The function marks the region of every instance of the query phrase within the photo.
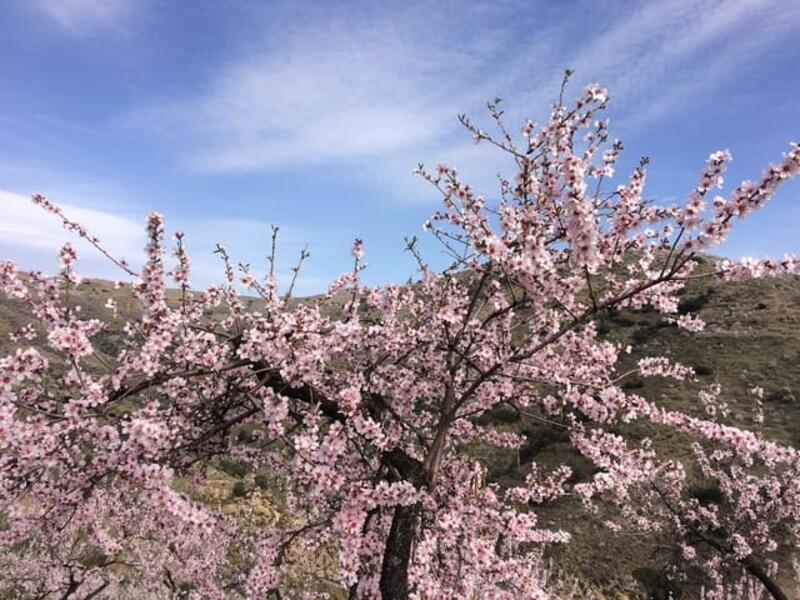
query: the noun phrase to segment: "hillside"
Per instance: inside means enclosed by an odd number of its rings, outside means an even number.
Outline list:
[[[764,387],[764,434],[769,437],[800,448],[800,279],[774,279],[720,284],[695,283],[687,287],[679,311],[697,311],[708,325],[701,333],[690,333],[665,324],[656,313],[624,311],[601,322],[599,329],[607,339],[633,344],[634,352],[622,360],[619,369],[621,373],[643,356],[662,355],[695,368],[699,382],[687,385],[660,378],[630,379],[624,387],[650,399],[659,400],[663,406],[701,415],[696,391],[713,383],[720,383],[731,412],[725,422],[752,428],[753,401],[749,391],[754,385]],[[649,590],[643,597],[666,598],[668,591],[679,592],[665,583],[660,571],[666,557],[655,552],[659,540],[644,539],[640,535],[613,534],[587,515],[576,502],[565,500],[539,512],[545,521],[570,530],[576,539],[563,555],[553,555],[560,567],[592,582],[609,597],[626,597],[632,589]],[[590,464],[572,450],[559,430],[521,421],[513,427],[527,431],[530,448],[521,452],[521,459],[534,456],[539,463],[563,461],[563,454],[568,452],[578,478],[591,477]],[[632,438],[650,437],[666,456],[678,459],[689,456],[687,441],[655,427],[633,424],[625,428]],[[524,475],[524,469],[512,464],[496,478],[517,478]],[[697,590],[688,581],[686,598],[696,597]]]
[[[698,312],[708,325],[704,331],[694,335],[664,323],[656,313],[625,311],[609,315],[597,323],[602,337],[634,345],[634,353],[624,358],[619,368],[623,371],[642,356],[663,355],[695,368],[700,381],[683,387],[666,380],[629,380],[625,387],[672,407],[699,415],[696,394],[699,387],[719,382],[730,407],[729,422],[746,426],[752,422],[752,400],[747,390],[757,385],[765,388],[765,421],[762,428],[768,436],[800,447],[800,280],[794,278],[719,284],[693,282],[686,290],[679,310]],[[592,589],[605,598],[645,597],[666,598],[669,588],[660,572],[665,557],[655,552],[660,540],[647,539],[622,532],[613,534],[602,526],[599,519],[589,517],[575,501],[567,498],[539,511],[543,523],[570,531],[576,540],[564,552],[552,551],[553,568],[591,583]],[[475,447],[475,453],[487,466],[489,479],[503,485],[523,480],[533,460],[546,465],[567,461],[573,468],[575,481],[591,478],[590,464],[574,452],[558,426],[546,426],[509,411],[498,410],[486,418],[527,436],[528,443],[518,454]],[[99,351],[113,356],[122,335],[119,329],[125,321],[136,316],[136,306],[127,289],[117,290],[109,281],[85,280],[71,295],[71,302],[81,306],[84,318],[111,316],[104,304],[109,297],[115,300],[120,310],[111,330],[94,338]],[[230,461],[220,463],[219,473],[211,478],[216,488],[208,495],[235,508],[238,498],[250,489],[269,487]],[[7,336],[27,322],[23,306],[4,298],[0,299],[0,355],[14,346]],[[637,423],[625,428],[634,437],[649,437],[670,456],[679,459],[689,453],[684,439]],[[255,309],[259,300],[250,298],[245,301]],[[171,298],[177,300],[179,292],[171,292]]]

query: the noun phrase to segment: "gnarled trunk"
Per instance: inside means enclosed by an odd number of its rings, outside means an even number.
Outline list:
[[[421,506],[417,504],[405,506],[399,506],[395,508],[390,529],[385,546],[379,586],[383,600],[407,600],[409,596],[409,567],[419,519],[421,515]],[[385,454],[384,459],[400,479],[411,482],[415,487],[420,488],[426,483],[425,470],[421,462],[397,448]]]
[[[419,504],[409,506],[396,506],[386,544],[381,571],[380,589],[383,600],[407,600],[409,596],[409,567],[419,513]]]

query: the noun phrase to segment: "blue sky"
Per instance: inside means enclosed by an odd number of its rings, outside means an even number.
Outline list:
[[[610,88],[612,133],[626,141],[626,167],[644,153],[651,157],[647,195],[666,201],[682,198],[691,188],[708,153],[728,147],[735,157],[727,182],[756,177],[800,135],[800,3],[795,0],[523,2],[289,2],[125,0],[32,0],[0,4],[0,255],[30,268],[53,268],[55,251],[67,236],[51,218],[30,206],[25,196],[42,191],[90,226],[112,250],[134,261],[140,254],[144,214],[155,209],[165,214],[170,227],[186,231],[199,286],[221,279],[212,250],[215,241],[224,242],[237,260],[261,266],[268,245],[269,223],[280,225],[279,270],[285,275],[305,242],[313,254],[298,286],[302,294],[323,291],[328,281],[350,267],[349,247],[354,237],[364,238],[370,284],[405,280],[414,273],[414,262],[402,252],[404,235],[420,234],[420,224],[437,208],[438,196],[410,173],[418,161],[455,165],[478,190],[492,196],[495,172],[510,173],[510,166],[488,148],[474,145],[455,119],[462,111],[481,121],[486,99],[503,96],[515,131],[524,118],[544,119],[565,67],[576,69],[572,93],[595,80]],[[729,255],[779,255],[800,250],[800,183],[792,182],[759,214],[739,228],[720,252]],[[115,273],[87,248],[79,265],[84,274],[111,277]],[[425,247],[435,260],[436,246]]]

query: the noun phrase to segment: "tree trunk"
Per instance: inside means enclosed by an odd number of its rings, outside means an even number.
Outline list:
[[[778,585],[776,581],[768,575],[760,565],[753,560],[752,556],[748,556],[743,562],[744,565],[749,573],[760,581],[765,588],[775,600],[788,600],[788,597]]]
[[[775,580],[771,577],[766,572],[751,554],[739,561],[745,568],[749,574],[758,579],[774,600],[789,600],[787,595],[783,591]],[[732,554],[732,550],[724,548],[723,544],[705,535],[701,534],[701,539],[724,555],[728,555]]]
[[[383,600],[407,600],[409,596],[409,591],[408,571],[419,512],[419,505],[410,506],[396,506],[390,530],[385,547],[380,580],[380,589]]]
[[[399,506],[395,508],[389,533],[385,546],[379,586],[383,600],[407,600],[410,592],[408,571],[418,523],[421,513],[421,505],[415,504],[408,506]],[[399,449],[394,449],[384,456],[385,462],[393,468],[400,479],[410,482],[419,489],[425,484],[425,471],[422,464]]]

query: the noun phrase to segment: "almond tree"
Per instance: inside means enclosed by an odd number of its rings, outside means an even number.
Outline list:
[[[221,246],[225,283],[192,293],[189,260],[178,233],[172,267],[167,265],[163,218],[148,215],[146,264],[138,273],[42,195],[33,198],[129,275],[142,315],[126,324],[124,346],[115,357],[97,351],[92,338],[107,329],[116,304],[108,301],[109,319],[84,319],[69,294],[78,282],[72,246],[63,247],[58,277],[21,273],[12,261],[0,263],[0,290],[29,309],[33,324],[17,332],[18,350],[0,360],[0,501],[2,505],[0,580],[21,597],[56,598],[118,597],[125,594],[204,598],[321,598],[329,580],[353,598],[548,598],[542,555],[548,544],[569,544],[568,533],[539,526],[536,507],[566,494],[579,496],[591,511],[607,500],[617,506],[619,523],[677,535],[684,563],[701,563],[720,598],[725,578],[735,572],[758,581],[775,598],[787,598],[775,579],[775,565],[795,559],[800,507],[797,451],[760,435],[623,391],[618,359],[629,349],[599,338],[594,320],[610,309],[654,309],[682,328],[698,332],[704,325],[695,315],[677,316],[678,293],[696,273],[695,255],[722,242],[735,222],[766,203],[780,185],[800,171],[800,149],[797,144],[757,182],[744,182],[727,197],[714,196],[730,154],[713,152],[686,202],[661,207],[643,199],[646,158],[625,181],[608,190],[622,146],[598,115],[608,102],[605,89],[591,84],[572,106],[557,101],[545,126],[526,122],[519,137],[506,130],[499,101],[488,104],[498,134],[490,134],[460,118],[476,140],[512,157],[517,176],[501,182],[497,203],[478,195],[448,166],[418,172],[441,193],[443,206],[426,225],[453,258],[441,273],[428,268],[412,239],[407,246],[419,262],[420,280],[412,285],[368,288],[360,284],[364,245],[353,245],[353,268],[334,281],[325,300],[296,303],[280,292],[274,274],[275,234],[268,276],[258,280],[244,264],[237,271]],[[568,428],[573,445],[599,467],[591,482],[572,486],[567,465],[548,472],[535,465],[523,484],[505,489],[486,481],[485,468],[473,458],[476,443],[518,449],[525,438],[484,423],[480,416],[500,406]],[[233,457],[268,475],[283,503],[278,522],[253,515],[229,516],[192,496],[219,455]],[[709,508],[691,497],[684,466],[659,455],[647,439],[634,444],[611,429],[639,419],[692,438],[700,467],[721,487],[719,504]],[[777,261],[722,261],[711,276],[731,278],[799,273],[798,258]],[[693,371],[659,356],[639,361],[640,375],[693,379]],[[255,307],[236,292],[240,284],[259,299]],[[167,286],[179,287],[179,299],[168,302]],[[46,339],[47,355],[28,342]]]

